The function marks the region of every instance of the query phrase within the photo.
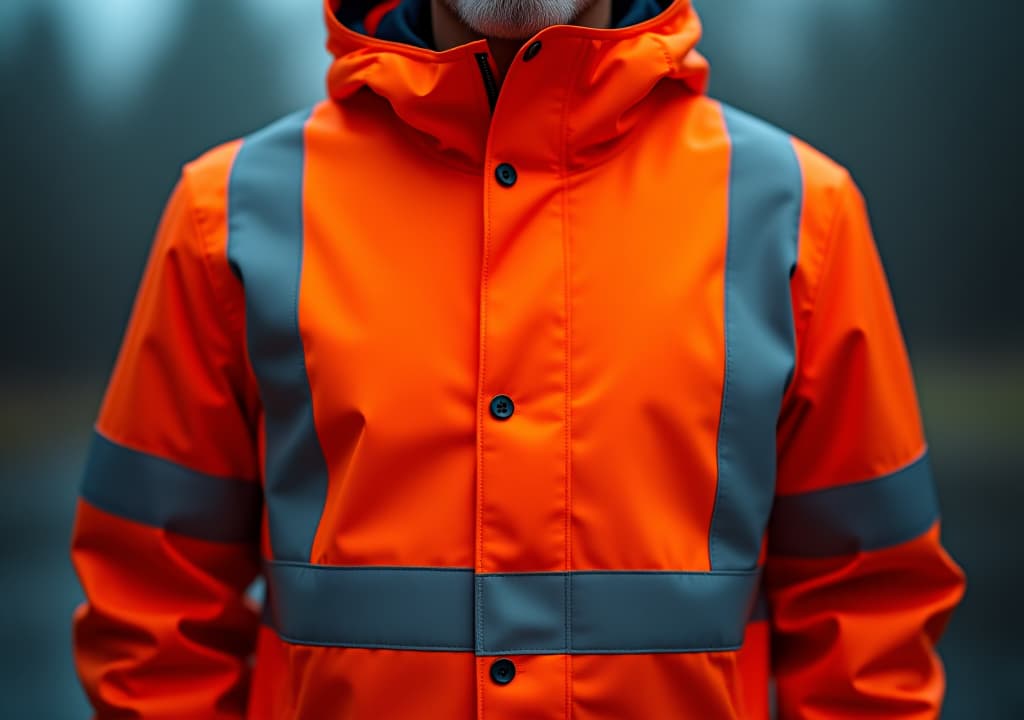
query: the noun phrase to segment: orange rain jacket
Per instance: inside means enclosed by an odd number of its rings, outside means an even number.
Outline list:
[[[489,97],[487,75],[495,71],[484,40],[440,53],[355,32],[337,18],[337,0],[326,0],[330,50],[329,100],[188,164],[165,211],[95,429],[74,531],[73,556],[87,599],[74,619],[76,665],[99,718],[617,720],[767,718],[772,676],[781,718],[934,718],[944,691],[943,671],[934,645],[962,592],[964,576],[940,545],[938,511],[910,368],[861,196],[846,171],[800,141],[703,95],[708,67],[694,49],[700,26],[688,0],[677,0],[650,20],[615,29],[554,26],[540,32],[511,66],[498,97]],[[262,617],[244,591],[261,574],[268,590]],[[378,6],[365,20],[370,28],[389,6]]]

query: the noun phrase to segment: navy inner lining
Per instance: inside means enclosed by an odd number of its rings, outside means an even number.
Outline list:
[[[403,43],[427,49],[436,50],[432,31],[429,0],[402,0],[398,6],[384,15],[378,25],[375,37],[386,40]],[[659,0],[612,0],[612,26],[618,28],[630,26],[647,20],[659,14],[664,8]],[[364,22],[365,17],[380,0],[344,0],[337,14],[341,22],[357,32],[368,34]]]

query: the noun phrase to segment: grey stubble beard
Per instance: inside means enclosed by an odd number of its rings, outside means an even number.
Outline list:
[[[595,0],[442,0],[468,27],[485,37],[519,40],[529,38],[544,28],[554,25],[570,23],[590,7]]]

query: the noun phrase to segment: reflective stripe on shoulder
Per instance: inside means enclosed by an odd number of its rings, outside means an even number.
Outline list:
[[[267,619],[283,640],[294,644],[351,647],[474,652],[478,655],[529,654],[629,654],[725,651],[741,647],[747,623],[755,617],[761,571],[731,572],[597,571],[479,574],[468,568],[326,566],[284,562],[267,562],[269,611]]]
[[[218,542],[254,542],[258,539],[262,498],[261,489],[258,482],[205,475],[167,460],[120,445],[94,432],[82,483],[81,496],[93,506],[119,517],[193,538]]]
[[[798,259],[799,226],[803,205],[803,177],[791,138],[779,130],[734,108],[722,105],[723,118],[731,146],[728,197],[728,231],[724,275],[724,320],[725,364],[717,449],[717,490],[709,537],[709,555],[712,569],[752,568],[757,562],[775,491],[776,429],[783,395],[795,366],[795,334],[789,280]]]
[[[265,413],[266,453],[264,469],[270,539],[275,557],[299,561],[308,560],[327,496],[328,471],[314,422],[311,391],[299,321],[299,306],[304,240],[304,190],[306,159],[306,127],[312,112],[305,110],[286,117],[245,139],[233,165],[228,190],[228,262],[243,284],[245,297],[248,352],[258,382]]]
[[[781,496],[776,499],[769,530],[769,550],[772,554],[807,557],[822,557],[883,549],[909,541],[925,533],[939,518],[939,509],[927,453],[896,472],[866,481],[793,495]]]

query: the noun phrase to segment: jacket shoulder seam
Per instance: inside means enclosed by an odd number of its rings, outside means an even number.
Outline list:
[[[187,167],[183,170],[181,183],[186,202],[188,216],[193,233],[196,237],[197,247],[207,279],[216,298],[224,320],[228,323],[233,332],[240,331],[244,326],[244,314],[240,308],[230,301],[230,296],[220,280],[213,261],[214,252],[209,235],[205,231],[197,215],[197,207],[190,177],[191,171]],[[226,210],[223,222],[227,223]],[[226,234],[229,229],[225,228]]]

